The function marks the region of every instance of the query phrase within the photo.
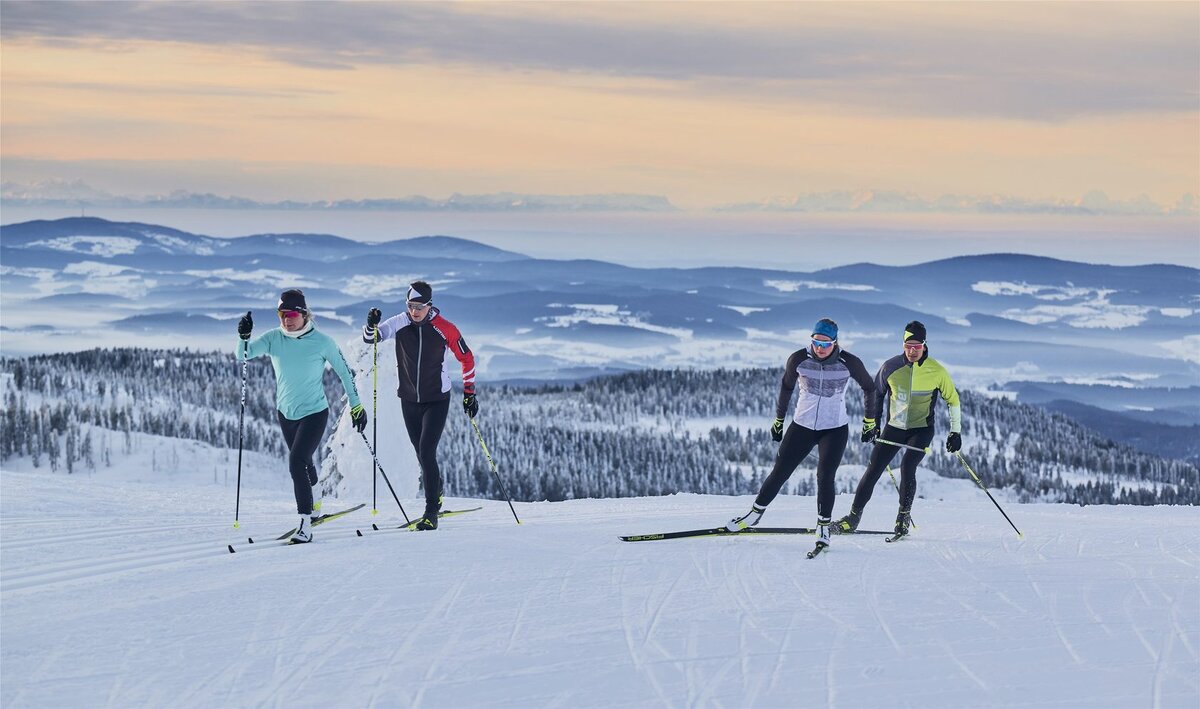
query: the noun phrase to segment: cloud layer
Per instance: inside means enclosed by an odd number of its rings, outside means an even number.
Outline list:
[[[505,4],[501,7],[423,3],[234,2],[4,2],[3,39],[102,45],[127,42],[181,43],[253,50],[293,65],[341,70],[370,65],[453,65],[499,67],[518,72],[560,72],[649,79],[693,85],[710,92],[787,98],[921,115],[978,116],[1042,120],[1144,111],[1196,111],[1200,81],[1200,44],[1195,40],[1200,7],[1193,3],[1127,5],[1119,3],[1078,4],[1072,9],[1032,2],[1003,8],[985,6],[890,4],[857,6],[859,12],[813,4],[802,11],[776,4],[716,4],[709,11],[636,21],[628,8],[582,4],[579,12],[546,12],[546,5]],[[759,18],[758,23],[734,22],[741,14]]]
[[[1117,214],[1194,214],[1200,176],[1200,3],[881,3],[675,2],[601,3],[252,2],[1,2],[1,154],[5,179],[21,184],[81,180],[112,196],[181,193],[185,200],[332,203],[425,194],[431,202],[451,203],[466,195],[510,196],[649,195],[679,207],[749,211],[990,212]]]

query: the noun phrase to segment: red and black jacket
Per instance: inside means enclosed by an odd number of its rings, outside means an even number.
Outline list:
[[[431,308],[430,313],[420,322],[413,322],[405,311],[380,323],[378,335],[380,341],[395,337],[399,376],[398,395],[401,400],[420,403],[448,399],[452,390],[448,367],[451,354],[461,365],[464,394],[475,394],[475,363],[473,354],[456,326],[442,316],[436,308]],[[372,339],[364,328],[363,342],[371,343]]]

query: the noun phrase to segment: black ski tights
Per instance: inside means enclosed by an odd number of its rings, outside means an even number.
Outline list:
[[[924,452],[914,451],[876,442],[871,455],[867,467],[857,487],[852,509],[862,511],[871,498],[875,486],[884,470],[891,462],[897,453],[903,450],[901,465],[900,498],[900,509],[910,510],[916,491],[916,469],[925,456]],[[934,431],[931,426],[908,430],[896,428],[889,425],[884,427],[879,436],[881,439],[925,449],[933,439]]]
[[[450,399],[419,403],[402,400],[401,405],[404,420],[410,440],[416,451],[422,474],[422,483],[426,500],[426,512],[431,513],[438,509],[442,490],[442,481],[436,457],[438,447],[448,415]]]
[[[298,514],[311,515],[313,502],[312,488],[317,482],[317,473],[312,459],[324,433],[329,413],[326,409],[296,420],[287,419],[282,413],[277,411],[277,416],[284,438],[289,450],[289,469],[293,482]]]
[[[818,517],[829,518],[833,509],[835,494],[835,474],[841,462],[848,438],[848,425],[832,429],[814,430],[798,425],[793,421],[786,431],[779,449],[773,470],[765,480],[754,504],[764,509],[777,495],[798,466],[808,455],[814,446],[818,449],[817,479],[818,486]]]

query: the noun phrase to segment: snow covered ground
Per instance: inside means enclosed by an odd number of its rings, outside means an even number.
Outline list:
[[[257,706],[598,707],[691,706],[768,707],[1195,707],[1200,705],[1200,516],[1195,509],[1003,504],[1026,536],[1020,540],[981,491],[951,480],[913,509],[919,528],[910,539],[890,546],[879,537],[839,537],[828,554],[806,561],[811,537],[716,538],[624,543],[616,535],[714,526],[747,509],[751,498],[696,496],[516,504],[520,527],[503,501],[448,500],[448,507],[483,504],[483,511],[445,520],[437,532],[371,531],[368,509],[316,529],[316,543],[302,548],[256,545],[231,556],[224,546],[247,535],[275,536],[293,524],[291,494],[274,483],[243,487],[240,529],[232,529],[233,489],[216,483],[206,460],[198,474],[145,482],[101,471],[90,476],[6,469],[0,480],[0,703],[5,707]],[[771,505],[763,524],[811,526],[816,513],[813,498],[784,496]],[[890,527],[895,499],[885,478],[865,515],[864,528]],[[380,497],[380,526],[399,520],[394,503]]]

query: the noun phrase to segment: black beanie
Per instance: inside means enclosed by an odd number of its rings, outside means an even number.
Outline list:
[[[427,283],[423,281],[416,281],[411,284],[407,296],[407,301],[425,304],[430,303],[432,298],[432,287]]]
[[[923,343],[926,341],[926,329],[923,323],[914,320],[910,322],[905,326],[904,341],[914,340],[918,340]]]
[[[282,292],[280,298],[277,310],[282,311],[297,311],[306,314],[308,313],[304,293],[299,289],[290,289]]]

